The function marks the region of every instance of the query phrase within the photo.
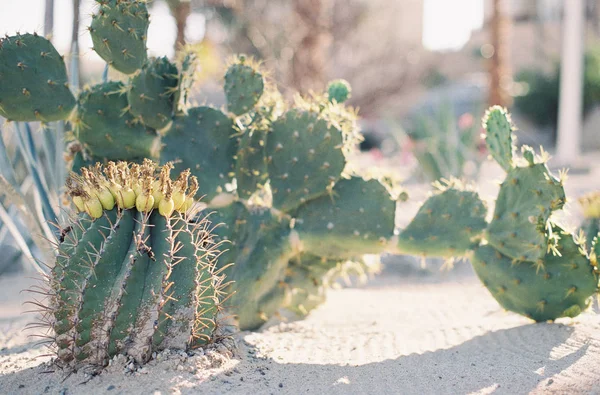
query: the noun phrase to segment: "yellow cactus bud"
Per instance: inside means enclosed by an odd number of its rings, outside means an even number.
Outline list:
[[[159,213],[165,217],[168,218],[171,216],[174,210],[174,203],[173,199],[162,199],[160,203],[159,204]]]
[[[141,194],[137,196],[136,201],[136,207],[138,211],[143,212],[148,212],[152,210],[153,209],[154,201],[154,197],[150,194]]]
[[[185,212],[187,212],[192,206],[194,202],[193,198],[189,197],[188,196],[185,200],[184,204],[182,206],[180,211]]]
[[[116,200],[118,206],[123,209],[130,209],[136,205],[136,196],[134,191],[130,188],[122,188],[118,193]]]
[[[100,201],[97,197],[94,196],[86,200],[84,203],[86,213],[91,217],[95,219],[100,218],[103,214],[103,207]]]
[[[184,193],[180,191],[175,191],[173,194],[172,199],[174,203],[174,209],[176,210],[180,210],[184,203],[186,198]]]
[[[80,196],[73,196],[72,199],[73,202],[79,212],[83,212],[85,211],[85,207],[83,198]]]
[[[101,203],[102,205],[105,210],[111,210],[114,208],[115,204],[115,200],[112,194],[107,188],[103,187],[101,187],[101,189],[97,191],[96,192],[95,194]]]
[[[153,183],[152,194],[154,198],[154,207],[155,209],[159,207],[160,202],[163,198],[164,197],[161,189],[161,185],[159,181],[154,181]]]

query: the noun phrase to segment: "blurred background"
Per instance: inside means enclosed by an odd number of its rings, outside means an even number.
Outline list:
[[[455,176],[478,181],[486,154],[480,140],[482,116],[487,106],[497,104],[509,107],[519,128],[519,142],[544,147],[554,155],[557,163],[585,171],[591,166],[588,154],[600,164],[600,132],[600,0],[236,0],[153,0],[149,2],[152,23],[147,37],[150,55],[175,57],[182,45],[194,45],[201,59],[194,94],[196,102],[224,103],[219,83],[227,57],[236,53],[245,53],[263,61],[285,95],[323,90],[330,79],[343,78],[350,82],[353,89],[350,105],[358,107],[365,139],[360,147],[363,153],[359,160],[391,169],[404,183],[424,185],[441,177]],[[56,47],[65,57],[78,86],[100,82],[106,64],[91,50],[92,44],[87,30],[95,4],[95,0],[0,0],[0,35],[36,31],[50,37]],[[14,168],[19,170],[18,159],[25,160],[21,184],[31,173],[28,155],[19,156],[19,141],[12,141],[9,134],[2,136]],[[18,232],[6,230],[9,220],[16,217],[16,209],[0,206],[0,245],[14,245],[10,241]],[[35,149],[57,169],[61,167],[60,148],[45,154],[43,142],[30,144],[29,150]],[[59,197],[60,178],[47,173],[50,203]],[[111,70],[110,79],[126,78]],[[36,248],[37,244],[24,237],[22,242]],[[0,274],[14,266],[0,264]],[[20,219],[12,227],[24,227]],[[15,248],[16,257],[24,250]]]

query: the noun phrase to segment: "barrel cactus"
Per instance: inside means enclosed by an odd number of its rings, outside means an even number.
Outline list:
[[[141,363],[149,359],[154,351],[166,348],[185,349],[205,345],[215,338],[218,325],[217,316],[221,308],[223,277],[218,274],[214,260],[218,253],[206,222],[198,220],[191,224],[192,198],[198,190],[197,180],[184,171],[175,181],[170,178],[171,165],[157,167],[149,160],[141,165],[110,162],[104,169],[100,165],[82,169],[82,176],[72,175],[67,185],[67,191],[79,213],[74,214],[62,230],[58,257],[51,273],[50,286],[52,298],[48,306],[49,322],[55,333],[58,358],[63,362],[105,365],[114,354],[128,354]]]

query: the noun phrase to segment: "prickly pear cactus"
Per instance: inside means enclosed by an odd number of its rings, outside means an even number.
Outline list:
[[[229,111],[236,115],[241,115],[250,111],[259,102],[264,90],[264,79],[257,66],[253,65],[254,62],[249,61],[246,57],[242,56],[235,60],[228,70],[225,76],[225,84],[224,89],[227,101],[227,106]]]
[[[142,67],[147,58],[146,42],[149,23],[149,16],[146,5],[146,1],[140,0],[102,0],[97,2],[101,5],[96,13],[92,15],[92,22],[89,28],[93,43],[93,48],[100,57],[117,70],[125,74],[133,74]]]
[[[183,349],[205,345],[215,338],[223,278],[217,274],[214,263],[217,254],[206,221],[189,222],[192,199],[198,188],[195,178],[188,179],[189,173],[183,173],[175,181],[170,178],[171,165],[157,168],[147,160],[143,165],[110,162],[103,170],[99,165],[92,168],[83,168],[81,176],[71,176],[66,189],[79,213],[73,216],[63,231],[57,260],[51,275],[50,286],[53,296],[48,308],[51,313],[50,324],[54,331],[59,360],[66,363],[104,365],[116,353],[129,354],[141,363],[149,359],[153,351],[168,348]]]
[[[477,248],[471,260],[476,273],[495,299],[506,309],[528,317],[536,321],[554,320],[561,317],[575,317],[589,306],[592,297],[598,290],[598,279],[594,265],[591,264],[581,240],[574,237],[557,226],[553,225],[553,232],[560,235],[556,248],[560,256],[550,252],[537,262],[518,262],[504,255],[490,245],[484,245]]]
[[[174,112],[176,103],[175,100],[179,82],[177,66],[172,63],[165,57],[161,57],[153,60],[144,65],[140,72],[131,79],[127,97],[131,113],[135,116],[139,117],[144,124],[154,129],[162,129],[168,126],[171,122],[172,116]]]
[[[14,36],[8,36],[0,39],[0,115],[12,121],[37,121],[48,122],[67,119],[75,105],[75,99],[69,88],[65,64],[63,59],[48,40],[36,34],[18,34]]]
[[[211,107],[196,107],[188,110],[187,114],[178,114],[175,118],[172,126],[163,139],[164,146],[161,153],[161,161],[165,163],[171,161],[175,163],[176,171],[180,171],[186,168],[190,168],[192,172],[199,180],[205,194],[205,199],[209,201],[225,190],[225,186],[232,181],[235,162],[234,157],[237,151],[238,141],[236,137],[237,132],[234,128],[233,121],[225,114],[219,110]]]
[[[485,219],[487,212],[485,204],[471,187],[457,180],[453,179],[445,183],[439,182],[435,184],[437,191],[422,205],[414,219],[400,234],[398,240],[398,247],[401,252],[410,254],[446,257],[454,257],[464,255],[480,243],[487,224]]]
[[[598,291],[597,261],[589,256],[583,236],[574,237],[550,219],[552,212],[561,209],[565,202],[562,176],[559,180],[551,174],[546,165],[546,157],[536,155],[530,147],[524,147],[522,157],[518,157],[506,142],[512,141],[512,127],[507,111],[499,107],[491,107],[483,121],[488,134],[488,148],[495,159],[507,172],[506,179],[501,185],[493,218],[485,232],[486,243],[476,248],[472,261],[477,274],[494,297],[506,309],[529,317],[537,321],[553,320],[562,317],[575,317],[588,306],[590,297]]]
[[[148,128],[130,113],[125,86],[120,82],[109,82],[102,84],[96,85],[84,91],[80,94],[75,123],[75,134],[93,156],[113,160],[129,160],[143,158],[158,158],[160,147],[160,138],[153,129]]]
[[[347,101],[351,96],[351,88],[350,84],[346,81],[341,79],[338,79],[330,82],[327,88],[328,97],[330,101],[334,101],[338,103],[343,103]]]
[[[600,195],[597,191],[592,193],[589,193],[579,199],[579,202],[583,210],[584,220],[581,227],[586,236],[586,244],[589,250],[591,248],[593,239],[597,237],[600,230]]]

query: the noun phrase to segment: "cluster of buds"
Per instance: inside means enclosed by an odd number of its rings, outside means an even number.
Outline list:
[[[600,192],[593,192],[585,195],[579,198],[579,202],[583,210],[585,218],[600,218]]]
[[[170,173],[173,168],[172,164],[168,163],[163,166],[158,166],[150,160],[146,159],[141,165],[124,162],[110,162],[104,167],[98,163],[94,166],[81,169],[81,175],[72,173],[67,180],[67,194],[71,197],[74,204],[80,212],[86,212],[91,218],[98,218],[102,216],[104,210],[111,210],[116,206],[120,209],[131,209],[135,207],[139,212],[149,212],[157,208],[160,214],[168,218],[176,211],[184,213],[188,211],[193,203],[193,198],[198,190],[198,182],[196,177],[190,175],[190,170],[184,170],[174,182],[170,177]]]

